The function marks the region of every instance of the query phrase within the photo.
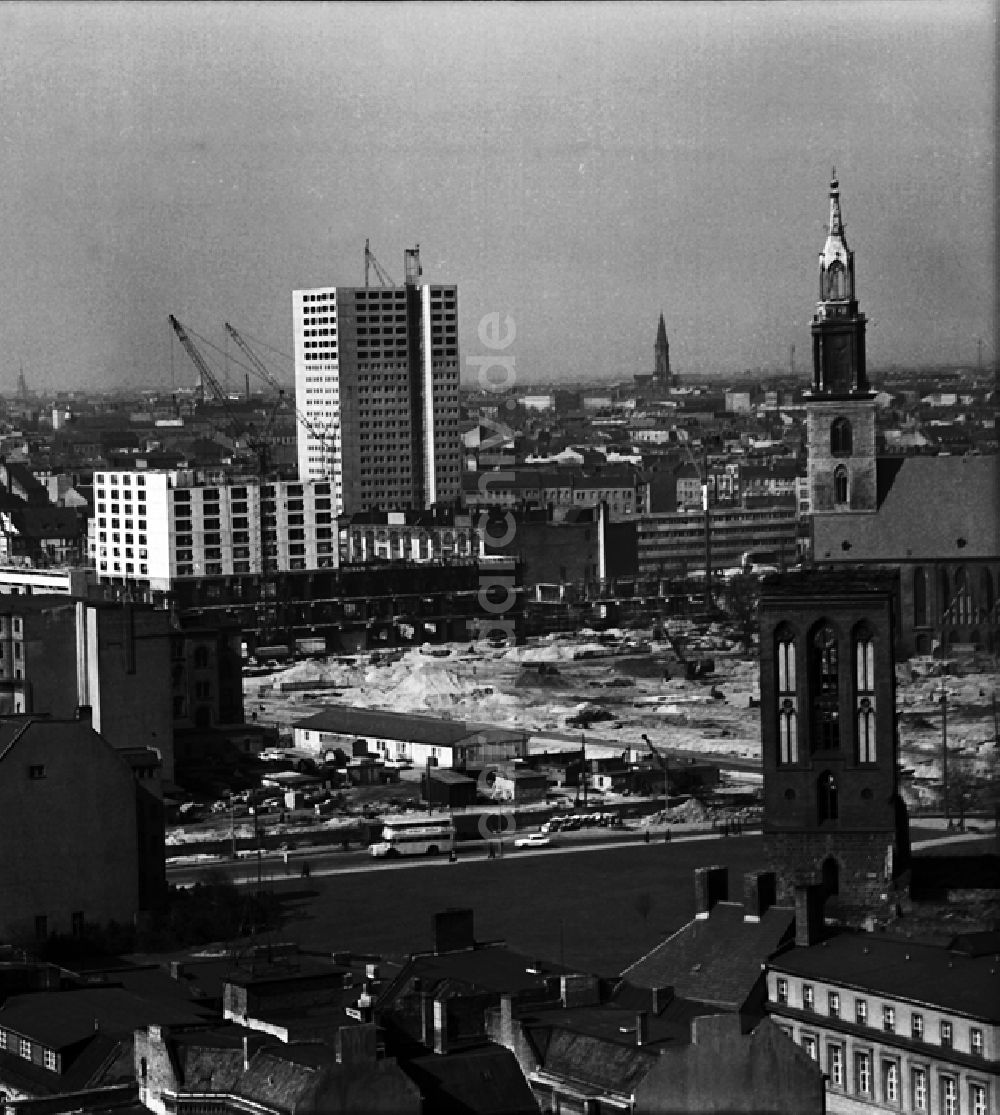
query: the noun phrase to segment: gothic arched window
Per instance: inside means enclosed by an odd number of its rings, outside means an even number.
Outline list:
[[[812,721],[813,729],[811,744],[812,750],[838,750],[840,745],[839,710],[839,666],[837,633],[829,623],[818,626],[813,636],[811,648],[811,695],[813,715]]]
[[[834,472],[834,503],[838,505],[845,505],[849,503],[849,477],[848,470],[843,466],[838,466]]]
[[[786,624],[777,629],[775,636],[778,742],[778,760],[780,764],[790,764],[798,761],[798,742],[796,672],[796,644],[794,634]]]
[[[994,590],[992,574],[989,568],[985,567],[981,571],[981,606],[985,614],[985,619],[989,622],[992,618],[992,614],[994,606]]]
[[[839,816],[839,797],[837,784],[833,775],[827,771],[820,776],[817,783],[817,815],[820,823],[837,820]]]
[[[874,763],[876,759],[876,721],[875,666],[875,642],[873,632],[863,623],[856,631],[854,637],[856,758],[859,763]]]
[[[850,421],[843,417],[838,417],[832,423],[830,429],[830,445],[831,453],[835,456],[850,456],[852,452],[852,429]]]
[[[926,575],[923,569],[918,567],[914,572],[913,581],[913,600],[914,626],[924,626],[927,622],[927,584]]]

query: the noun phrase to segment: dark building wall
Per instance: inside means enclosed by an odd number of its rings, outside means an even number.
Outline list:
[[[762,590],[760,611],[762,753],[764,773],[764,834],[768,860],[778,874],[780,894],[787,896],[794,881],[828,881],[832,891],[850,901],[871,902],[906,865],[905,815],[897,792],[893,580],[869,575],[867,581],[840,574],[814,574],[799,577],[773,578]],[[822,628],[834,632],[836,691],[830,696],[821,689],[817,639]],[[873,689],[858,686],[857,645],[864,638],[873,646]],[[874,755],[864,752],[858,718],[859,705],[867,698],[874,709]],[[778,647],[790,639],[794,648],[794,681],[781,686]],[[780,720],[792,708],[797,724],[796,754],[790,757],[788,744],[781,741]],[[820,709],[824,702],[837,727],[834,735],[824,731]]]
[[[6,940],[34,939],[36,918],[45,917],[47,933],[71,933],[73,912],[81,912],[87,923],[130,922],[140,908],[137,806],[137,789],[131,769],[94,730],[86,719],[70,722],[34,721],[6,752],[0,766],[0,846],[18,851],[5,857],[0,873],[0,937]],[[41,768],[41,775],[32,776],[32,768]]]
[[[635,1115],[689,1115],[723,1111],[730,1115],[801,1115],[826,1111],[823,1070],[772,1023],[763,1021],[751,1037],[740,1034],[738,1017],[723,1015],[695,1019],[694,1028],[695,1043],[682,1049],[669,1051],[635,1088]]]
[[[875,405],[872,400],[825,400],[809,403],[807,410],[807,442],[809,447],[808,470],[813,513],[844,509],[845,505],[835,502],[834,473],[839,466],[847,469],[849,488],[849,509],[874,512],[876,508]],[[845,420],[851,425],[850,452],[835,452],[831,429],[837,419]]]

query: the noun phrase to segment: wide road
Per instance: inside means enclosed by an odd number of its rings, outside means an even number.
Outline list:
[[[439,866],[454,867],[446,855],[409,857],[389,860],[372,857],[367,849],[343,850],[338,844],[327,847],[296,848],[287,852],[263,852],[259,858],[252,852],[242,853],[238,860],[218,857],[167,863],[167,878],[172,885],[187,887],[209,879],[223,877],[237,885],[255,886],[258,882],[267,887],[289,880],[344,874],[395,871]],[[552,846],[522,850],[515,847],[513,837],[505,838],[500,857],[517,859],[598,851],[614,845],[646,843],[644,831],[601,829],[554,835]],[[488,843],[480,841],[458,842],[458,862],[490,859]],[[689,832],[673,828],[670,841],[718,839],[718,834]],[[651,843],[665,843],[665,829],[649,829]]]

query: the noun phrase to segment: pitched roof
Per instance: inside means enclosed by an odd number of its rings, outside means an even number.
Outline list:
[[[741,1005],[761,976],[761,965],[792,937],[794,926],[794,909],[771,906],[757,922],[744,920],[744,905],[731,902],[718,902],[707,919],[694,919],[622,973],[629,983],[642,987],[673,986],[677,995],[707,1003],[722,1004],[734,1009]]]
[[[30,538],[76,538],[83,533],[84,520],[74,508],[50,506],[44,507],[24,506],[10,510],[10,515],[12,526],[20,536]]]
[[[446,1056],[430,1055],[413,1058],[402,1067],[419,1087],[426,1110],[435,1112],[456,1111],[474,1111],[482,1115],[537,1115],[538,1105],[513,1053],[504,1047],[489,1045],[450,1053]]]
[[[581,1086],[612,1092],[628,1094],[634,1091],[635,1086],[658,1062],[659,1056],[656,1051],[634,1043],[624,1044],[588,1034],[560,1028],[551,1033],[544,1054],[544,1072]]]
[[[167,1024],[191,1023],[203,1020],[200,1012],[175,1002],[169,1004],[140,997],[122,989],[108,987],[30,993],[9,997],[0,1010],[0,1027],[54,1050],[60,1050],[81,1041],[98,1029],[113,1036],[128,1036],[137,1028],[152,1022]]]
[[[878,509],[876,513],[821,513],[813,516],[814,559],[823,562],[964,560],[978,558],[996,558],[1000,551],[1000,456],[921,456],[880,459],[877,463]]]
[[[881,994],[1000,1023],[1000,968],[995,951],[973,955],[952,949],[870,934],[845,932],[828,938],[809,948],[793,947],[775,960],[772,967],[783,972],[824,980],[876,994]]]
[[[516,741],[524,738],[525,732],[497,728],[473,722],[442,719],[435,717],[377,709],[365,709],[339,704],[329,704],[320,712],[295,722],[293,728],[358,736],[371,736],[437,746],[454,746],[480,735],[488,742]]]

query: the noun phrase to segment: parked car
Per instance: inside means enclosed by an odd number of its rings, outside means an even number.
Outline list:
[[[515,848],[536,848],[549,846],[553,843],[551,837],[545,833],[539,832],[516,838],[514,842]]]

